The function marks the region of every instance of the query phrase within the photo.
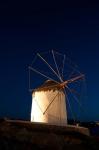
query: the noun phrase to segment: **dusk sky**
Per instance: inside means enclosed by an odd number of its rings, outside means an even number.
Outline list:
[[[86,116],[81,116],[81,120],[88,121],[99,121],[99,3],[83,3],[78,3],[74,2],[66,3],[59,2],[55,0],[56,1],[43,1],[31,2],[27,1],[22,2],[18,2],[13,1],[8,3],[0,2],[0,118],[6,117],[10,118],[19,119],[30,120],[31,102],[31,94],[28,90],[28,67],[31,63],[37,51],[38,52],[48,51],[53,49],[62,53],[68,53],[72,60],[79,66],[80,70],[84,73],[86,77],[87,89],[87,95],[88,97],[85,103]]]

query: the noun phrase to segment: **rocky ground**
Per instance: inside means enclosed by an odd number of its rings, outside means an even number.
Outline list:
[[[81,150],[98,150],[99,148],[99,143],[93,137],[87,136],[75,131],[72,131],[68,130],[68,131],[61,127],[53,126],[48,125],[48,126],[41,124],[34,124],[29,122],[19,121],[10,121],[1,119],[0,122],[0,150],[74,150],[72,149]]]

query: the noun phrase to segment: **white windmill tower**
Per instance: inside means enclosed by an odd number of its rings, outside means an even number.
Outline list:
[[[63,126],[67,124],[67,112],[66,101],[68,101],[69,106],[71,110],[71,106],[70,103],[68,100],[66,89],[73,94],[70,88],[69,89],[69,84],[74,83],[84,78],[84,75],[82,74],[77,70],[76,70],[78,74],[77,75],[72,77],[72,74],[75,74],[75,68],[73,68],[73,72],[71,72],[69,76],[70,78],[64,80],[64,73],[66,56],[62,54],[56,52],[52,50],[50,53],[51,55],[51,58],[47,61],[43,56],[43,54],[38,54],[37,52],[36,60],[38,57],[41,62],[38,63],[38,61],[36,66],[34,62],[33,63],[30,67],[29,65],[29,88],[30,86],[30,71],[32,71],[36,73],[36,75],[38,75],[42,77],[44,77],[43,84],[34,89],[32,89],[32,98],[31,117],[31,121],[34,122],[39,122],[51,124],[55,125],[59,125]],[[54,75],[50,76],[50,73],[46,70],[46,66]],[[59,61],[57,64],[58,59],[57,58],[61,59],[61,65],[63,66],[58,65]],[[44,66],[40,64],[42,63],[44,63]],[[50,57],[48,54],[47,53],[47,57]],[[35,82],[39,80],[35,79]],[[53,76],[55,75],[56,77],[54,78]],[[52,63],[51,60],[51,59],[53,59]],[[48,62],[49,61],[50,61],[50,63]],[[40,68],[41,66],[41,70]],[[45,71],[47,72],[44,72]],[[71,111],[72,113],[72,110]]]

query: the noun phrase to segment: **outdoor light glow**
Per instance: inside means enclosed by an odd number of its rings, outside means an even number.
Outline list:
[[[45,105],[46,105],[47,108],[47,105],[45,104],[44,106],[44,102],[41,100],[46,99],[47,99],[45,94],[42,92],[36,92],[36,93],[32,95],[32,106],[31,117],[31,121],[36,122],[46,122],[47,124],[47,119],[46,115],[43,115]]]

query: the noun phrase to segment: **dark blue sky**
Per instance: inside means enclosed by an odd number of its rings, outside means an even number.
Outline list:
[[[85,109],[87,112],[87,116],[81,116],[81,119],[86,120],[99,120],[99,58],[99,4],[94,2],[95,3],[65,3],[58,3],[57,1],[41,2],[43,1],[31,2],[20,2],[16,2],[6,3],[0,3],[0,92],[0,117],[18,118],[23,119],[30,119],[31,99],[31,95],[28,91],[28,65],[31,63],[36,52],[41,51],[47,51],[53,49],[57,50],[62,53],[67,52],[72,59],[76,62],[82,72],[85,73],[87,82],[87,90],[88,98],[86,102]]]

